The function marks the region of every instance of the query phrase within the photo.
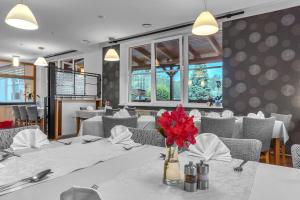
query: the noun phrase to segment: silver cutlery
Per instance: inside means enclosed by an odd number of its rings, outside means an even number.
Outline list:
[[[166,154],[162,153],[160,153],[160,158],[166,159],[164,158],[166,158]]]
[[[42,180],[50,173],[51,173],[51,169],[47,169],[47,170],[42,171],[31,177],[25,178],[8,184],[2,185],[0,187],[0,192],[2,192],[17,184],[18,183],[24,182],[25,183],[33,183],[38,182]]]
[[[57,142],[65,145],[71,145],[72,143],[72,141],[68,141],[68,143],[66,140],[66,142],[58,140],[57,141]]]
[[[105,138],[96,138],[94,139],[88,139],[90,140],[86,139],[81,139],[83,140],[82,144],[85,144],[95,142],[103,139]]]
[[[239,166],[234,168],[234,171],[237,172],[242,172],[243,170],[243,164],[244,166],[247,162],[245,159]]]
[[[2,162],[9,158],[10,157],[12,156],[9,154],[3,154],[1,160],[0,158],[0,162]]]
[[[12,156],[21,157],[21,155],[14,152],[15,151],[5,150],[1,150],[2,152],[12,155]]]
[[[122,147],[126,150],[130,150],[136,147],[139,147],[143,145],[134,145],[132,146],[124,146]]]

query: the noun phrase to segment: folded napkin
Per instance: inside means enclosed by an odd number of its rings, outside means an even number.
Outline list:
[[[14,150],[24,149],[29,148],[39,148],[45,145],[49,144],[49,140],[48,140],[46,135],[39,129],[25,129],[16,134],[13,139],[13,142],[10,147]]]
[[[89,111],[91,111],[95,109],[91,106],[88,106],[87,109]]]
[[[254,113],[250,113],[246,116],[252,118],[257,118],[257,115]]]
[[[105,106],[105,109],[112,109],[112,107],[110,106]]]
[[[62,193],[61,192],[60,199],[61,200],[103,200],[102,196],[101,196],[100,192],[92,188],[87,188],[77,187],[75,186],[73,187]]]
[[[208,113],[207,117],[216,118],[220,118],[220,114],[216,112],[211,112],[209,113]]]
[[[200,120],[201,118],[201,112],[198,110],[196,109],[194,109],[190,111],[189,114],[190,117],[194,116],[195,121],[196,120]]]
[[[224,110],[222,113],[222,117],[225,118],[230,118],[234,116],[234,113],[232,111],[228,110]]]
[[[230,151],[224,143],[215,135],[211,133],[205,133],[198,135],[196,138],[196,144],[194,145],[190,145],[189,150],[189,154],[192,156],[196,156],[205,161],[212,160],[217,160],[221,161],[230,162],[232,158],[231,159]]]
[[[261,111],[260,110],[257,114],[257,117],[263,119],[265,119],[265,116],[263,112]]]
[[[159,117],[162,116],[163,113],[167,111],[168,110],[162,109],[160,109],[157,113],[158,118]]]
[[[112,116],[115,118],[125,118],[130,117],[130,116],[129,112],[125,109],[121,109],[121,110],[117,112]]]
[[[121,125],[117,125],[111,129],[111,135],[108,140],[109,141],[113,144],[122,144],[127,146],[131,145],[130,146],[137,144],[131,139],[132,135],[132,134],[126,126]]]

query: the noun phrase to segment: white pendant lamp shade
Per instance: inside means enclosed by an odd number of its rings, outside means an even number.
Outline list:
[[[28,30],[34,30],[38,29],[38,24],[35,17],[29,8],[29,7],[23,4],[18,4],[14,7],[13,7],[7,15],[5,21],[7,24],[16,28]]]
[[[214,16],[208,11],[203,11],[205,12],[200,13],[195,22],[192,29],[192,33],[196,35],[206,36],[214,34],[218,32],[219,30],[219,28],[216,20]]]
[[[45,58],[43,57],[38,57],[34,64],[34,65],[39,66],[48,66],[48,64]]]
[[[12,63],[14,67],[16,67],[20,66],[20,57],[18,56],[13,56],[13,58]]]
[[[111,48],[106,52],[104,60],[107,61],[119,61],[120,59],[119,55],[118,54],[115,49]]]

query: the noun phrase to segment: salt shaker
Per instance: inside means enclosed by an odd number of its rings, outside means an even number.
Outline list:
[[[196,164],[197,168],[197,189],[201,190],[205,190],[209,188],[209,166],[208,164],[204,164],[204,162],[203,161],[199,161],[201,162]]]
[[[190,160],[189,164],[185,165],[184,168],[185,179],[184,184],[184,190],[188,192],[195,192],[197,189],[197,169],[195,165]]]

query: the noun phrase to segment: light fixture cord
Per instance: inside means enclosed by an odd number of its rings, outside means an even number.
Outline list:
[[[202,0],[204,1],[204,6],[206,12],[207,10],[207,1],[206,0]]]

